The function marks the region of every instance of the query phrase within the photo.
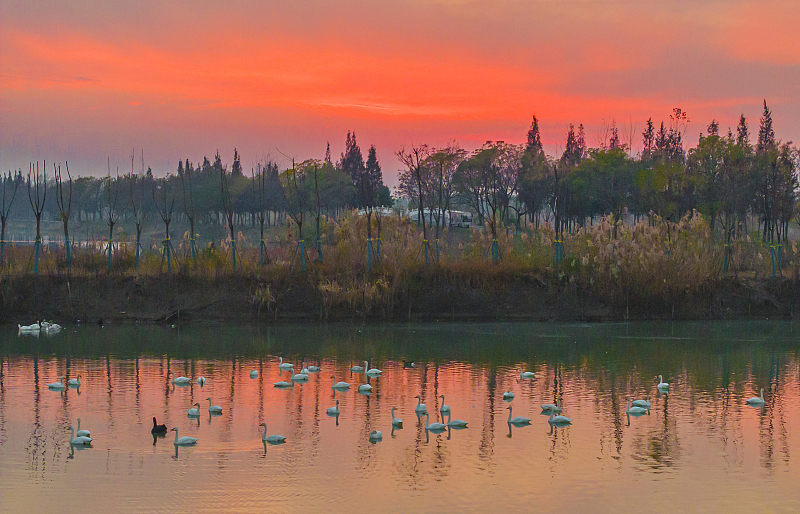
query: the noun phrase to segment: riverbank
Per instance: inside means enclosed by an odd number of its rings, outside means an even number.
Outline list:
[[[102,275],[94,277],[32,276],[3,277],[0,281],[0,323],[29,323],[40,318],[60,322],[162,323],[173,324],[203,321],[264,322],[389,321],[572,321],[605,322],[633,320],[787,319],[799,314],[800,282],[787,278],[739,280],[726,278],[696,287],[690,291],[673,291],[658,297],[637,295],[635,287],[608,293],[598,291],[589,284],[559,280],[555,275],[516,274],[498,271],[479,275],[443,270],[411,274],[392,284],[384,279],[344,285],[299,272],[269,279],[262,276],[226,275],[215,278],[170,275],[156,276],[132,276]]]

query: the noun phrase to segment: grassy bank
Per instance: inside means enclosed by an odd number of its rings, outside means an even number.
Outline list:
[[[194,320],[515,320],[729,319],[733,318],[791,316],[795,310],[800,262],[796,243],[777,250],[773,277],[772,256],[777,249],[745,236],[729,248],[727,272],[724,267],[726,249],[702,217],[694,215],[673,224],[656,218],[630,226],[610,219],[574,231],[558,242],[548,226],[535,231],[502,231],[497,238],[499,261],[491,259],[492,238],[487,231],[445,231],[438,240],[429,235],[425,260],[425,239],[417,226],[392,217],[381,220],[380,254],[377,250],[377,226],[372,226],[372,260],[368,260],[366,218],[354,216],[322,223],[321,261],[315,241],[303,241],[304,258],[296,225],[287,225],[281,234],[282,248],[266,255],[266,265],[261,265],[258,247],[239,251],[236,270],[232,265],[232,244],[203,248],[193,260],[185,241],[177,242],[172,271],[168,274],[163,253],[144,253],[137,268],[132,251],[121,250],[112,256],[111,270],[107,269],[107,256],[95,250],[76,251],[71,266],[67,267],[64,252],[45,251],[39,275],[30,272],[30,248],[9,248],[0,278],[0,322],[25,323],[38,319],[94,321],[98,319],[170,323]],[[560,259],[556,259],[555,244],[561,243]]]

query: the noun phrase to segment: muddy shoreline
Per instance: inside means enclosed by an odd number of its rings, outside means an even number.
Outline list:
[[[478,280],[449,273],[423,273],[403,279],[403,287],[388,288],[374,298],[367,298],[366,294],[330,295],[312,275],[296,275],[273,280],[256,277],[232,275],[212,279],[172,275],[156,276],[118,276],[76,277],[33,276],[5,277],[0,281],[0,324],[29,323],[41,318],[67,324],[71,322],[157,323],[172,324],[205,321],[262,322],[269,323],[347,321],[569,321],[607,322],[631,320],[686,320],[791,319],[797,313],[800,285],[795,279],[783,278],[742,281],[723,279],[668,298],[639,298],[629,292],[611,299],[579,284],[554,283],[537,276],[496,275]]]

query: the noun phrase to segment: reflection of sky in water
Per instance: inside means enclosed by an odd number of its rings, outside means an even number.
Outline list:
[[[312,510],[447,511],[455,506],[471,511],[513,508],[626,511],[636,495],[646,495],[648,510],[797,510],[800,497],[795,486],[800,475],[794,456],[800,452],[797,348],[791,323],[690,324],[591,325],[515,324],[242,328],[203,326],[177,332],[154,327],[83,327],[58,338],[37,340],[2,334],[0,400],[0,510],[50,512],[66,508],[90,511],[197,511],[238,512],[284,511],[301,506]],[[278,368],[278,354],[291,362],[321,363],[322,371],[284,390],[272,385],[291,376]],[[438,413],[443,393],[455,419],[467,420],[470,428],[427,434],[424,424],[448,421]],[[185,435],[198,438],[197,446],[174,449],[174,432],[154,439],[150,432],[152,417]],[[367,358],[385,373],[370,380],[371,395],[357,393],[366,376],[348,371],[351,365]],[[69,448],[69,426],[79,418],[95,439],[91,449]],[[538,406],[559,401],[573,425],[552,428]],[[627,397],[651,397],[652,410],[643,416],[626,417]],[[45,384],[82,373],[82,388],[51,391]],[[285,435],[286,444],[262,444],[263,420],[270,434]],[[166,375],[168,370],[193,379],[190,386],[173,387]],[[743,403],[764,386],[766,403],[762,410]],[[507,406],[513,406],[513,415],[531,418],[531,426],[509,426]],[[415,414],[416,394],[421,394],[430,418]],[[657,392],[658,373],[671,385],[668,395]],[[334,381],[351,382],[351,389],[333,394]],[[383,440],[375,444],[367,437],[372,430],[382,430]],[[200,402],[200,417],[188,417],[186,409]],[[208,397],[224,411],[208,415]],[[393,431],[391,407],[404,424]],[[524,369],[537,372],[535,380],[519,379]],[[325,414],[339,399],[340,416]],[[507,390],[516,393],[510,404],[501,398]],[[208,380],[202,388],[193,381],[202,374]]]

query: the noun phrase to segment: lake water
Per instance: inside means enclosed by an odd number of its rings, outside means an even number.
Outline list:
[[[800,327],[788,322],[738,322],[732,323],[550,324],[423,324],[292,326],[197,325],[179,328],[71,326],[53,338],[18,337],[16,328],[0,327],[0,512],[216,512],[454,512],[497,512],[501,510],[588,512],[683,512],[800,512],[800,401],[798,361]],[[433,421],[438,421],[442,393],[454,417],[468,421],[468,429],[432,434],[414,413],[419,393]],[[297,365],[304,359],[323,370],[291,388],[277,390],[272,383],[290,377],[278,368],[279,356]],[[174,433],[153,440],[151,417],[199,440],[195,447],[174,448]],[[348,370],[368,358],[384,375],[371,381],[372,395],[359,394],[356,388],[366,377]],[[559,400],[572,425],[552,428],[538,405]],[[71,448],[69,427],[79,418],[94,440],[90,449]],[[649,415],[626,417],[627,397],[652,397]],[[353,383],[349,391],[337,393],[341,415],[329,417],[325,409],[334,405],[333,380]],[[49,390],[46,384],[82,375],[79,389]],[[262,445],[262,420],[270,433],[285,435],[285,445]],[[530,426],[509,426],[507,407],[531,420]],[[167,371],[193,379],[190,387],[172,387]],[[744,403],[763,388],[766,402],[762,409]],[[402,429],[392,431],[391,407],[404,422]],[[671,384],[667,395],[657,392],[658,375]],[[208,397],[222,408],[222,415],[208,415]],[[383,440],[373,444],[367,437],[372,430],[382,430]],[[200,418],[189,418],[186,410],[199,401]],[[535,371],[535,380],[520,379],[521,371]],[[512,402],[502,400],[507,390],[516,394]],[[202,388],[193,381],[200,375],[208,380]]]

